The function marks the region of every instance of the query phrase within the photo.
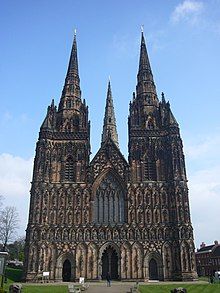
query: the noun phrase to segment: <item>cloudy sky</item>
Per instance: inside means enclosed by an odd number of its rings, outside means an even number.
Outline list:
[[[150,58],[159,97],[164,90],[166,98],[170,100],[171,107],[180,125],[186,159],[189,184],[191,211],[197,248],[202,241],[208,244],[220,239],[220,116],[220,82],[219,78],[220,58],[220,0],[198,1],[194,0],[135,0],[108,1],[96,0],[91,1],[70,0],[56,1],[12,0],[0,2],[0,27],[1,41],[0,52],[1,56],[0,65],[0,192],[4,197],[4,205],[14,205],[18,208],[21,220],[19,234],[23,235],[27,224],[30,183],[32,175],[33,161],[38,132],[52,98],[58,103],[66,72],[75,27],[77,30],[78,52],[82,93],[89,106],[91,125],[91,134],[92,156],[97,152],[100,142],[108,77],[111,77],[120,144],[123,154],[127,157],[127,126],[128,106],[136,84],[140,37],[140,26],[143,25]]]

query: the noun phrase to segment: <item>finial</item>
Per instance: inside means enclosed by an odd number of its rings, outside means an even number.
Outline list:
[[[109,84],[111,82],[111,78],[109,74],[108,78]]]
[[[144,25],[141,25],[141,33],[144,33]]]
[[[76,27],[74,30],[74,36],[76,36]]]

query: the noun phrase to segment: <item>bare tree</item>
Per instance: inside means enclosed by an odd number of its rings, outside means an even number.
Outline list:
[[[3,251],[5,250],[8,243],[8,242],[12,241],[15,235],[16,235],[16,231],[18,227],[18,213],[16,208],[12,206],[7,206],[0,211],[0,240],[2,243],[3,247]]]

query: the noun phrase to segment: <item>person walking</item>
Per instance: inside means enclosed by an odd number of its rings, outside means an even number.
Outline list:
[[[107,287],[110,287],[111,285],[111,280],[110,273],[108,272],[106,277],[107,283]]]

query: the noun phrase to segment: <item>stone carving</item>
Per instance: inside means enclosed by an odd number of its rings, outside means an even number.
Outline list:
[[[128,163],[121,152],[118,143],[112,95],[109,86],[101,147],[90,162],[90,123],[88,119],[88,108],[84,99],[82,101],[78,69],[76,42],[75,36],[66,78],[58,109],[52,101],[41,127],[37,144],[32,183],[29,220],[27,231],[25,257],[25,275],[27,281],[33,281],[34,277],[44,270],[49,270],[51,279],[61,281],[66,270],[64,263],[71,268],[70,281],[83,277],[96,280],[105,272],[107,264],[113,263],[115,278],[128,279],[149,279],[151,275],[150,263],[158,273],[157,279],[178,280],[186,278],[192,279],[196,277],[192,226],[190,222],[190,214],[183,148],[178,125],[164,96],[160,102],[158,99],[143,35],[142,35],[140,59],[137,86],[129,110],[129,130]],[[111,257],[103,259],[106,247],[111,247]]]

